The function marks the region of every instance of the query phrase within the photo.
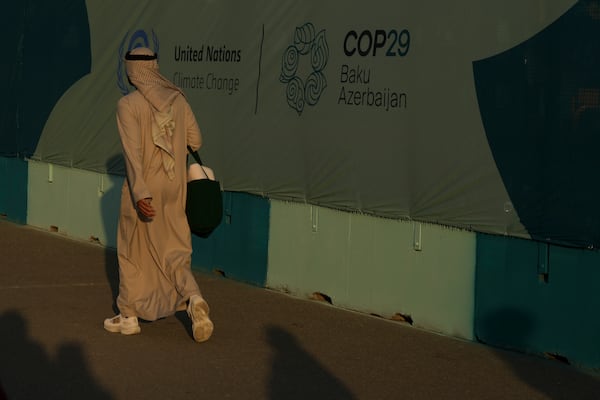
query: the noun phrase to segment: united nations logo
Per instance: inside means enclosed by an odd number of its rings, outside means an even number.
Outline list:
[[[288,106],[296,110],[300,116],[306,104],[313,106],[317,104],[323,92],[327,85],[327,81],[323,72],[328,61],[329,51],[324,29],[315,34],[315,29],[312,23],[306,23],[300,27],[296,27],[293,44],[288,47],[283,55],[280,82],[286,84],[286,94]],[[300,60],[303,55],[309,55],[311,72],[305,78],[298,76]]]
[[[154,30],[151,31],[152,45],[150,45],[150,41],[145,30],[137,30],[130,35],[128,31],[123,38],[119,47],[119,52],[117,74],[117,84],[122,94],[126,95],[130,92],[132,87],[129,83],[126,72],[124,62],[125,53],[138,47],[144,47],[153,49],[155,53],[159,54],[159,40]]]

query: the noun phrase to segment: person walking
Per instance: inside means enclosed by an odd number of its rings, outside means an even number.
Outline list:
[[[157,54],[148,48],[140,47],[126,53],[125,62],[128,78],[136,90],[120,99],[117,105],[117,123],[123,151],[127,176],[122,188],[117,243],[120,284],[117,304],[120,314],[104,320],[104,327],[107,331],[129,335],[142,332],[137,318],[152,321],[172,315],[177,311],[186,310],[191,320],[194,339],[198,342],[208,341],[215,327],[209,317],[209,308],[191,271],[191,234],[185,213],[187,181],[187,145],[194,150],[201,148],[202,138],[195,116],[182,90],[159,73]]]

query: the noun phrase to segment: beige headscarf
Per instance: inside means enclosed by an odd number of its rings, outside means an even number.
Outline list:
[[[174,180],[174,158],[172,137],[175,126],[172,114],[172,103],[178,95],[184,93],[179,88],[159,73],[159,68],[155,53],[147,48],[140,47],[130,51],[126,57],[125,63],[127,74],[131,82],[153,107],[153,123],[152,136],[154,144],[160,148],[163,166],[170,180]],[[128,59],[128,55],[137,56],[147,56],[142,59]]]

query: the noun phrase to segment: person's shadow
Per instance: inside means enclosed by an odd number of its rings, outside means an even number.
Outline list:
[[[350,400],[356,398],[346,386],[336,377],[330,373],[315,359],[306,352],[292,335],[280,327],[271,326],[267,328],[267,339],[273,351],[272,369],[269,390],[269,398],[275,400],[285,399],[290,400],[323,399],[331,399]]]
[[[523,357],[522,351],[527,353],[532,344],[532,339],[536,326],[536,321],[533,316],[519,309],[511,307],[503,307],[489,312],[483,316],[477,336],[479,341],[495,348],[496,355],[506,363],[521,380],[537,391],[554,400],[595,400],[600,399],[600,380],[571,366],[567,365],[567,360],[556,357],[556,362],[561,362],[566,365],[554,365],[542,368],[537,357]],[[512,347],[504,349],[499,347],[504,343],[510,343]],[[569,392],[573,388],[581,388],[578,393]],[[570,383],[568,385],[561,385],[561,381]]]
[[[0,377],[1,381],[0,398],[4,397],[10,399],[87,399],[96,400],[113,398],[107,390],[101,387],[94,379],[87,365],[82,347],[75,342],[61,343],[56,358],[51,358],[40,344],[34,341],[29,335],[27,322],[19,312],[14,310],[9,310],[0,315]]]
[[[106,276],[111,288],[112,300],[112,309],[115,314],[119,313],[116,301],[119,291],[119,272],[116,248],[118,223],[122,185],[125,173],[124,159],[122,155],[118,154],[109,158],[106,163],[106,168],[107,178],[102,178],[107,180],[101,200],[101,214],[106,243],[103,243],[105,248],[105,268]]]

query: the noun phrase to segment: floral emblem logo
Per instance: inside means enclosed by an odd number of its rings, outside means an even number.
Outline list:
[[[282,58],[282,65],[280,78],[280,82],[286,84],[286,95],[288,105],[295,110],[301,115],[306,104],[313,106],[317,104],[321,96],[327,85],[327,81],[323,72],[329,57],[329,50],[324,29],[317,33],[312,23],[307,23],[295,29],[294,40],[292,45],[288,46]],[[309,55],[311,71],[309,75],[303,80],[298,74],[300,60],[303,55]]]
[[[155,53],[159,54],[159,40],[153,29],[151,32],[152,42],[153,46],[150,46],[148,35],[145,30],[137,30],[130,35],[128,31],[123,38],[119,47],[119,53],[117,73],[117,84],[122,94],[127,95],[131,90],[131,86],[129,83],[125,69],[124,60],[126,52],[130,51],[138,47],[152,48]]]

